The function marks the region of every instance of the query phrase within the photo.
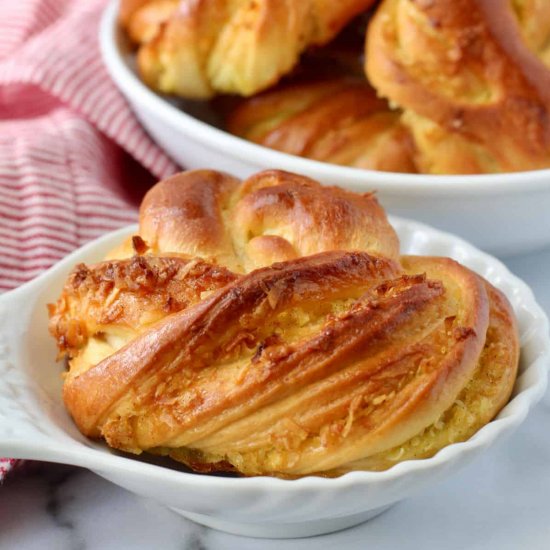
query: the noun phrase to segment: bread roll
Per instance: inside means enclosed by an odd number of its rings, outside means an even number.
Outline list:
[[[292,478],[308,475],[335,476],[353,470],[383,470],[403,460],[428,457],[450,443],[467,439],[496,415],[509,398],[517,373],[519,346],[514,314],[505,297],[475,273],[448,258],[399,257],[397,239],[374,198],[328,187],[298,175],[275,171],[260,172],[243,182],[213,170],[179,174],[154,186],[142,203],[139,234],[111,254],[111,258],[92,266],[78,265],[71,274],[57,303],[50,306],[50,328],[61,354],[70,358],[63,391],[65,404],[81,432],[128,453],[150,453],[170,456],[199,472],[228,471],[246,475],[269,475]]]
[[[327,43],[355,16],[367,9],[375,0],[341,0],[337,2],[322,0],[303,0],[296,2],[289,0],[237,0],[230,2],[223,0],[130,0],[121,4],[121,21],[134,41],[139,43],[138,66],[143,79],[154,89],[188,98],[209,98],[218,93],[229,93],[247,96],[273,85],[297,64],[300,54],[308,47]]]
[[[310,178],[278,170],[267,170],[254,175],[242,182],[226,174],[209,170],[195,170],[178,174],[158,184],[146,194],[140,209],[140,236],[153,254],[181,253],[225,266],[236,272],[245,272],[277,262],[329,250],[361,250],[395,259],[400,255],[398,239],[383,210],[372,193],[357,194],[337,187],[323,186]],[[113,251],[109,259],[129,257],[135,253],[130,240],[122,247]]]
[[[105,261],[95,265],[78,265],[71,274],[57,303],[50,305],[50,331],[57,341],[60,357],[68,356],[72,373],[82,372],[106,358],[163,318],[199,302],[212,292],[237,279],[239,274],[280,261],[337,249],[360,249],[397,259],[399,255],[399,240],[373,194],[358,195],[335,187],[324,187],[309,178],[276,170],[261,172],[242,182],[226,174],[208,170],[196,170],[179,174],[159,183],[148,192],[141,205],[139,235],[134,235],[110,253]]]
[[[471,173],[504,172],[545,168],[550,167],[550,73],[549,69],[550,3],[532,0],[428,0],[383,0],[369,24],[366,45],[366,72],[370,81],[380,94],[405,111],[403,121],[412,130],[418,150],[417,164],[422,173]]]
[[[367,82],[356,79],[340,78],[286,85],[245,100],[229,115],[227,125],[230,132],[253,142],[288,153],[330,163],[375,170],[398,172],[415,172],[413,141],[408,130],[401,122],[401,112],[390,110],[386,102],[379,98]]]
[[[509,395],[517,361],[513,324],[502,307],[503,316],[486,345],[490,306],[486,288],[478,276],[447,259],[414,259],[404,261],[415,272],[424,267],[440,279],[402,274],[396,263],[357,252],[327,252],[257,270],[236,280],[194,306],[170,316],[86,372],[69,373],[63,390],[66,404],[82,432],[93,437],[103,436],[112,447],[135,453],[146,451],[169,455],[200,471],[232,470],[248,475],[300,476],[315,473],[333,474],[355,469],[356,463],[409,444],[415,436],[429,441],[429,426],[441,425],[441,431],[454,430],[452,409],[470,385],[476,389],[469,414],[482,416],[461,427],[463,438],[471,435],[480,424],[495,415]],[[478,365],[484,349],[503,347],[502,363]],[[482,373],[487,366],[505,374],[501,379]],[[447,442],[436,433],[432,453]]]

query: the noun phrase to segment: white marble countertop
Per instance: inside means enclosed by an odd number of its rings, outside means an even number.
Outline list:
[[[318,550],[339,548],[354,549],[446,549],[547,550],[550,546],[550,398],[548,394],[515,434],[455,475],[415,497],[396,505],[387,512],[360,526],[314,539],[282,540],[247,539],[218,532],[192,523],[154,502],[139,498],[87,471],[71,467],[44,464],[11,477],[0,489],[0,549],[42,550],[48,548],[71,550],[148,549],[152,548],[192,550],[229,549],[302,550],[315,546]],[[550,313],[550,250],[510,259],[506,264],[532,287],[541,305]]]

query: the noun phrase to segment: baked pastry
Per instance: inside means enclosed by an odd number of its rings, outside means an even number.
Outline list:
[[[295,476],[324,472],[330,475],[357,468],[357,461],[366,460],[371,469],[390,465],[398,447],[408,459],[416,447],[413,437],[421,439],[420,450],[428,456],[453,440],[467,438],[494,415],[507,400],[516,374],[517,344],[512,317],[507,310],[496,305],[490,341],[485,341],[490,306],[484,284],[478,277],[450,260],[414,259],[407,265],[416,271],[422,266],[440,279],[428,279],[422,275],[403,276],[395,263],[363,253],[328,252],[257,270],[236,280],[191,308],[171,316],[88,370],[68,373],[64,388],[65,403],[82,432],[91,437],[103,436],[111,446],[127,451],[167,454],[199,471],[234,470],[247,475],[269,474]],[[470,422],[464,423],[454,410],[463,411]],[[485,345],[486,360],[479,363]]]
[[[218,93],[231,93],[248,96],[274,84],[297,64],[300,55],[307,47],[327,43],[355,16],[368,8],[375,0],[342,0],[338,2],[327,2],[320,0],[303,0],[299,2],[274,0],[241,0],[230,2],[219,0],[127,0],[121,4],[121,22],[132,39],[139,44],[138,67],[143,78],[153,89],[189,98],[209,98]]]
[[[165,317],[199,302],[210,293],[237,279],[237,275],[222,267],[207,263],[197,258],[186,258],[182,255],[168,255],[164,256],[142,255],[136,254],[132,259],[103,262],[89,266],[78,264],[69,276],[62,293],[56,304],[49,304],[50,322],[50,332],[56,339],[60,357],[68,356],[72,375],[84,372],[116,351]],[[141,244],[139,237],[133,237],[138,251]]]
[[[121,25],[126,31],[130,39],[137,44],[145,44],[154,38],[161,28],[177,11],[181,0],[121,0],[119,6],[119,20]]]
[[[309,178],[277,170],[263,171],[242,182],[227,174],[209,170],[196,170],[181,173],[159,183],[148,192],[141,205],[139,235],[133,236],[107,255],[106,261],[91,266],[79,265],[72,272],[57,303],[50,306],[50,331],[56,340],[61,357],[68,356],[72,373],[85,371],[131,341],[162,318],[199,302],[209,294],[235,280],[242,273],[280,261],[337,249],[364,250],[398,260],[400,242],[373,194],[356,194],[334,187],[324,187]]]
[[[310,0],[304,2],[188,0],[122,0],[119,20],[138,47],[137,63],[143,79],[156,90],[192,98],[206,99],[222,93],[250,96],[276,85],[283,76],[303,70],[297,61],[315,61],[323,78],[340,79],[343,74],[356,77],[356,40],[370,15],[365,42],[365,71],[369,83],[391,106],[369,97],[375,93],[363,79],[362,85],[341,82],[341,96],[331,98],[328,83],[286,84],[240,105],[229,120],[229,128],[233,133],[269,147],[317,160],[377,170],[434,174],[465,174],[509,172],[550,168],[550,3],[539,0],[406,0],[349,0],[333,3]],[[322,120],[339,123],[324,135]],[[357,106],[362,95],[365,106]]]
[[[335,79],[288,84],[242,101],[227,118],[227,127],[230,132],[253,142],[288,153],[316,160],[360,168],[397,172],[415,172],[414,147],[409,131],[401,122],[401,112],[390,109],[385,101],[377,97],[376,92],[364,80],[339,78]]]
[[[358,194],[336,187],[323,186],[310,178],[278,170],[261,171],[242,182],[224,173],[208,170],[195,170],[179,174],[159,183],[148,192],[141,205],[139,235],[147,245],[150,254],[165,254],[178,253],[200,258],[227,267],[235,272],[247,272],[276,262],[330,250],[362,250],[396,260],[399,256],[399,244],[397,236],[373,193]],[[109,255],[109,259],[132,257],[135,251],[130,240]]]
[[[385,470],[399,462],[406,460],[428,458],[444,447],[453,443],[465,441],[491,420],[509,400],[517,373],[519,358],[519,342],[517,326],[513,311],[506,297],[497,289],[484,280],[482,282],[489,300],[489,321],[484,346],[472,375],[450,407],[434,422],[419,432],[410,439],[394,447],[359,460],[347,465],[347,470]],[[436,277],[440,276],[441,264],[449,261],[434,258],[412,257],[403,257],[402,262],[407,272],[416,272],[424,269],[429,276]]]
[[[473,272],[447,258],[389,257],[364,250],[372,241],[365,237],[369,208],[380,209],[373,199],[334,188],[324,188],[302,176],[274,171],[263,172],[242,183],[230,176],[210,171],[193,171],[158,184],[145,198],[140,214],[140,234],[132,239],[133,256],[127,259],[128,243],[112,253],[112,258],[94,266],[77,266],[56,305],[50,306],[50,328],[63,354],[68,354],[70,369],[64,380],[64,401],[80,430],[89,437],[104,438],[110,446],[132,453],[146,452],[170,456],[197,471],[232,471],[247,475],[300,476],[314,474],[331,476],[358,469],[384,469],[404,459],[430,456],[449,443],[466,439],[495,416],[510,396],[518,365],[518,335],[513,313],[505,297]],[[247,243],[259,237],[279,237],[258,255],[247,256]],[[288,258],[272,264],[271,250],[288,251],[278,238],[293,246]],[[386,227],[385,239],[396,238]]]
[[[548,38],[550,34],[550,3],[533,0],[439,0],[433,1],[383,0],[371,20],[366,38],[366,72],[370,81],[379,93],[404,110],[403,122],[412,130],[418,151],[417,163],[422,173],[458,173],[503,172],[546,168],[550,166],[550,50]]]

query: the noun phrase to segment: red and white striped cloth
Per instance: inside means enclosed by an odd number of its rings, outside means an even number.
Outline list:
[[[146,186],[176,171],[176,166],[150,139],[139,124],[103,67],[98,46],[98,24],[106,0],[0,0],[0,291],[7,291],[34,277],[71,251],[91,239],[136,220],[137,206]],[[0,481],[13,466],[13,461],[0,458]]]

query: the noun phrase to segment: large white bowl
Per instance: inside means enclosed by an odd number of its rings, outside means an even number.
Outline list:
[[[231,135],[188,114],[190,112],[205,120],[213,120],[207,105],[199,106],[195,103],[175,102],[153,92],[140,81],[133,66],[133,59],[125,39],[117,24],[117,2],[113,1],[105,12],[101,26],[100,37],[103,59],[112,78],[131,104],[137,116],[151,135],[172,158],[186,168],[210,168],[223,170],[243,178],[260,169],[279,168],[309,176],[325,184],[335,184],[358,191],[376,190],[383,205],[391,213],[421,220],[434,226],[460,235],[481,248],[500,255],[507,255],[524,252],[550,244],[550,170],[492,175],[464,176],[431,176],[388,173],[350,168],[319,162],[286,154],[254,144]]]
[[[56,347],[47,330],[46,304],[55,301],[69,272],[77,262],[96,262],[137,228],[131,227],[110,234],[76,251],[37,279],[0,297],[0,455],[58,462],[83,466],[135,493],[158,500],[190,519],[215,528],[238,534],[268,537],[292,537],[313,535],[334,531],[365,521],[394,503],[447,475],[511,432],[524,420],[529,410],[542,396],[546,387],[550,350],[547,318],[535,301],[531,290],[496,260],[457,238],[420,224],[399,219],[391,219],[401,239],[403,253],[451,256],[478,272],[502,290],[510,300],[518,318],[521,341],[520,374],[515,386],[513,398],[497,417],[466,442],[450,445],[429,459],[403,462],[384,472],[354,472],[335,479],[308,477],[292,481],[266,477],[240,478],[195,474],[159,465],[153,461],[124,456],[84,437],[79,433],[63,406],[61,395],[63,365],[55,363]]]

